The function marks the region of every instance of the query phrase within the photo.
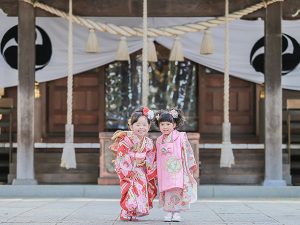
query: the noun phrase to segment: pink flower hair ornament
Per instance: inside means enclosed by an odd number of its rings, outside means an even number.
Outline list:
[[[173,118],[176,118],[174,119],[178,118],[178,112],[176,110],[172,109],[173,110],[169,111],[169,114],[171,114]]]

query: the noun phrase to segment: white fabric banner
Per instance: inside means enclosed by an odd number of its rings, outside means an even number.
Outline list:
[[[250,59],[251,52],[256,42],[263,37],[264,25],[263,20],[252,21],[238,20],[230,23],[230,75],[246,80],[257,83],[263,83],[262,62],[264,49],[263,42],[257,44]],[[36,22],[37,27],[36,32],[37,36],[36,41],[37,50],[36,80],[39,82],[49,81],[67,76],[67,48],[68,24],[66,20],[59,18],[45,18],[37,17]],[[120,37],[106,33],[96,32],[100,43],[100,53],[85,53],[85,47],[88,35],[88,29],[74,24],[74,74],[89,70],[106,64],[114,61],[115,56]],[[0,13],[0,86],[5,87],[16,86],[18,83],[18,76],[16,67],[17,41],[16,37],[17,31],[17,17],[8,17]],[[300,57],[300,47],[298,41],[300,42],[300,21],[295,20],[291,21],[283,21],[282,28],[287,45],[283,52],[283,65],[284,69],[282,82],[283,88],[296,90],[300,90],[300,69],[299,65]],[[189,33],[181,36],[182,43],[185,57],[193,61],[208,67],[219,71],[223,71],[224,65],[224,25],[210,29],[214,40],[215,52],[211,55],[200,55],[200,46],[203,32]],[[206,20],[209,18],[148,18],[149,27],[164,27],[174,25],[179,25]],[[137,26],[142,27],[142,18],[115,18],[89,18],[95,21],[112,23],[118,25]],[[133,38],[128,38],[128,45],[130,54],[142,48],[142,38],[135,37]],[[173,43],[173,39],[166,37],[158,37],[155,41],[170,49]],[[255,68],[249,63],[255,64]]]

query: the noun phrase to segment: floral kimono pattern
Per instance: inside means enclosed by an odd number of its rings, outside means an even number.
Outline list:
[[[193,172],[197,169],[197,167],[192,148],[188,140],[185,132],[179,132],[175,129],[171,134],[166,137],[160,136],[157,140],[156,144],[157,150],[157,166],[159,193],[159,204],[165,211],[172,212],[180,212],[189,209],[191,203],[195,202],[197,199],[197,183],[193,176]]]
[[[157,194],[157,190],[155,182],[155,179],[157,175],[156,166],[156,150],[151,139],[147,137],[141,140],[131,132],[120,132],[117,136],[118,140],[115,143],[112,149],[116,151],[115,168],[120,180],[121,192],[121,197],[120,204],[122,209],[121,212],[121,216],[126,217],[134,217],[148,215],[149,213],[149,209],[153,207],[153,200]]]

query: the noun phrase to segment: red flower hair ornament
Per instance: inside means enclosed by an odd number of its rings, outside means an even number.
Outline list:
[[[154,117],[154,112],[147,107],[143,107],[143,115],[145,116],[150,120],[152,120]]]

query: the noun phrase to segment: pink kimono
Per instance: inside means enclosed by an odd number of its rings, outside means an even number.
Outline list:
[[[120,179],[121,193],[121,197],[120,204],[122,209],[120,214],[124,218],[143,216],[149,214],[149,209],[153,207],[153,200],[157,194],[157,190],[155,182],[155,179],[157,175],[156,166],[156,150],[151,139],[147,137],[141,140],[131,132],[121,132],[117,133],[117,140],[111,148],[116,151],[115,169]],[[136,180],[132,178],[136,176]]]
[[[165,211],[172,212],[178,212],[183,211],[189,208],[190,204],[197,200],[197,183],[193,176],[193,172],[197,169],[196,162],[194,157],[193,150],[188,140],[185,132],[179,132],[175,130],[166,137],[162,135],[158,138],[156,143],[157,153],[157,171],[159,191],[160,192],[159,199],[160,206],[164,208]]]

